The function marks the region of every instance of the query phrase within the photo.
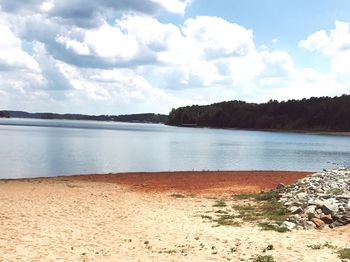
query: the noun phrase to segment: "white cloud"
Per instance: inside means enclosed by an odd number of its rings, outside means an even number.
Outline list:
[[[331,72],[337,79],[340,82],[346,84],[349,88],[350,84],[350,24],[345,22],[336,21],[335,25],[335,29],[331,30],[328,33],[324,30],[319,31],[312,34],[305,40],[302,40],[299,44],[300,48],[305,48],[312,51],[318,51],[330,59],[331,67],[332,71]]]
[[[11,31],[9,27],[4,21],[0,20],[0,34],[1,38],[0,45],[0,69],[10,70],[20,70],[39,71],[38,65],[36,61],[27,53],[22,50],[21,44],[21,40],[15,36],[13,32]]]
[[[153,0],[153,2],[158,3],[162,6],[167,10],[171,12],[176,13],[184,14],[186,7],[193,1],[191,0]]]
[[[177,0],[150,0],[142,2],[134,0],[112,1],[106,0],[95,9],[97,1],[74,1],[70,10],[67,0],[27,1],[21,6],[14,1],[0,0],[0,4],[7,13],[1,13],[4,23],[0,23],[0,64],[12,69],[0,75],[2,102],[9,107],[25,97],[30,99],[20,106],[27,109],[32,102],[33,110],[56,111],[92,113],[108,113],[112,114],[150,111],[166,113],[173,107],[189,104],[202,104],[234,99],[253,101],[266,101],[270,99],[285,99],[324,95],[337,95],[349,91],[350,76],[350,48],[349,24],[337,21],[335,30],[317,32],[300,42],[299,46],[314,51],[319,51],[331,60],[332,72],[322,73],[310,68],[297,68],[292,56],[287,51],[270,49],[268,45],[257,48],[253,36],[253,31],[219,17],[200,16],[186,19],[181,25],[160,22],[154,15],[159,9],[182,14],[191,1]],[[33,50],[26,52],[22,47],[24,41]],[[118,10],[118,16],[110,16]],[[22,14],[16,16],[15,11]]]

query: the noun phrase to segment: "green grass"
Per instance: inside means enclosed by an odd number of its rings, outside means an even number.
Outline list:
[[[245,221],[254,221],[258,220],[261,216],[261,215],[260,211],[257,206],[247,205],[233,205],[232,208],[239,213],[236,217],[241,219]]]
[[[204,219],[212,220],[212,217],[208,215],[201,215],[201,218]]]
[[[277,200],[278,192],[276,191],[269,191],[267,192],[263,192],[255,196],[255,199],[258,201],[272,201]]]
[[[275,231],[280,233],[284,233],[289,231],[288,229],[284,227],[280,227],[280,225],[281,223],[262,222],[258,224],[259,228],[260,226],[262,230],[267,231]],[[276,226],[277,225],[279,226]]]
[[[175,194],[171,194],[170,196],[176,198],[186,198],[186,195],[181,194],[177,193],[173,193]]]
[[[243,200],[255,198],[256,195],[257,197],[257,194],[241,194],[237,195],[232,195],[232,199],[233,198],[236,200]]]
[[[220,214],[228,214],[228,212],[223,210],[218,210],[216,211],[215,212],[215,213]]]
[[[263,193],[255,196],[254,198],[259,203],[256,205],[235,205],[231,207],[240,213],[236,216],[246,221],[254,221],[264,219],[266,219],[270,221],[274,221],[275,223],[285,221],[286,217],[289,212],[282,204],[278,202],[277,197],[277,193],[273,191],[271,192]]]
[[[350,248],[342,248],[344,249],[340,249],[338,252],[338,256],[342,259],[350,259]]]
[[[278,197],[279,191],[274,191],[264,192],[257,194],[249,194],[233,195],[232,198],[236,200],[251,200],[254,204],[232,205],[231,207],[235,212],[232,214],[230,214],[229,210],[221,210],[215,211],[216,215],[221,214],[217,219],[211,219],[219,225],[238,225],[241,220],[244,222],[255,222],[262,221],[262,223],[257,224],[264,230],[273,230],[279,232],[285,232],[290,231],[286,228],[282,227],[273,225],[274,224],[281,225],[284,220],[286,219],[289,212],[282,204],[278,202]],[[216,201],[213,207],[227,207],[226,202],[222,199]]]
[[[217,200],[213,206],[214,207],[226,207],[227,205],[225,201],[223,200]]]
[[[334,188],[329,190],[328,189],[327,194],[334,195],[341,195],[345,192],[341,189],[339,188]]]
[[[255,262],[273,262],[277,261],[272,257],[274,256],[268,255],[259,255],[255,257],[254,257],[252,261]]]
[[[267,201],[275,199],[277,199],[278,194],[279,192],[275,190],[271,190],[273,191],[264,192],[256,194],[247,194],[233,195],[232,197],[237,200],[252,199],[254,199],[258,201]]]
[[[212,220],[218,224],[216,225],[225,226],[240,226],[240,223],[237,221],[235,221],[235,216],[229,215],[224,215],[220,216],[218,219]]]

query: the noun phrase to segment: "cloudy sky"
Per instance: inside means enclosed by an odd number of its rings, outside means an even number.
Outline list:
[[[254,102],[265,102],[271,99],[282,100],[315,96],[335,96],[350,92],[350,0],[296,0],[292,1],[266,0],[72,0],[0,0],[0,109],[24,110],[32,112],[62,112],[97,114],[117,114],[147,112],[168,113],[172,108],[190,104],[206,104],[219,101],[236,99]]]

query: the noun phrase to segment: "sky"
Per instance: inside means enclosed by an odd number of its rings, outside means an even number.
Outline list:
[[[337,96],[350,93],[350,0],[296,0],[292,1],[268,0],[88,0],[0,0],[0,109],[46,112],[96,114],[123,114],[147,112],[168,113],[172,108],[195,104],[204,104],[232,100],[243,100],[249,102],[266,102],[272,99],[281,100],[308,98],[314,96]]]

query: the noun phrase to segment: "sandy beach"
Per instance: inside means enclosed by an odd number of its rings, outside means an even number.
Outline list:
[[[278,183],[292,183],[309,173],[300,172],[198,172],[114,174],[14,180],[0,180],[0,261],[248,261],[256,255],[271,255],[278,261],[340,261],[334,248],[345,248],[350,238],[350,227],[341,227],[333,229],[285,232],[263,231],[257,226],[249,222],[233,226],[218,226],[204,217],[218,212],[215,202],[223,198],[228,206],[220,209],[222,211],[245,200],[238,200],[230,196],[233,194],[258,192],[274,188]],[[266,250],[269,245],[273,246],[272,250]]]

